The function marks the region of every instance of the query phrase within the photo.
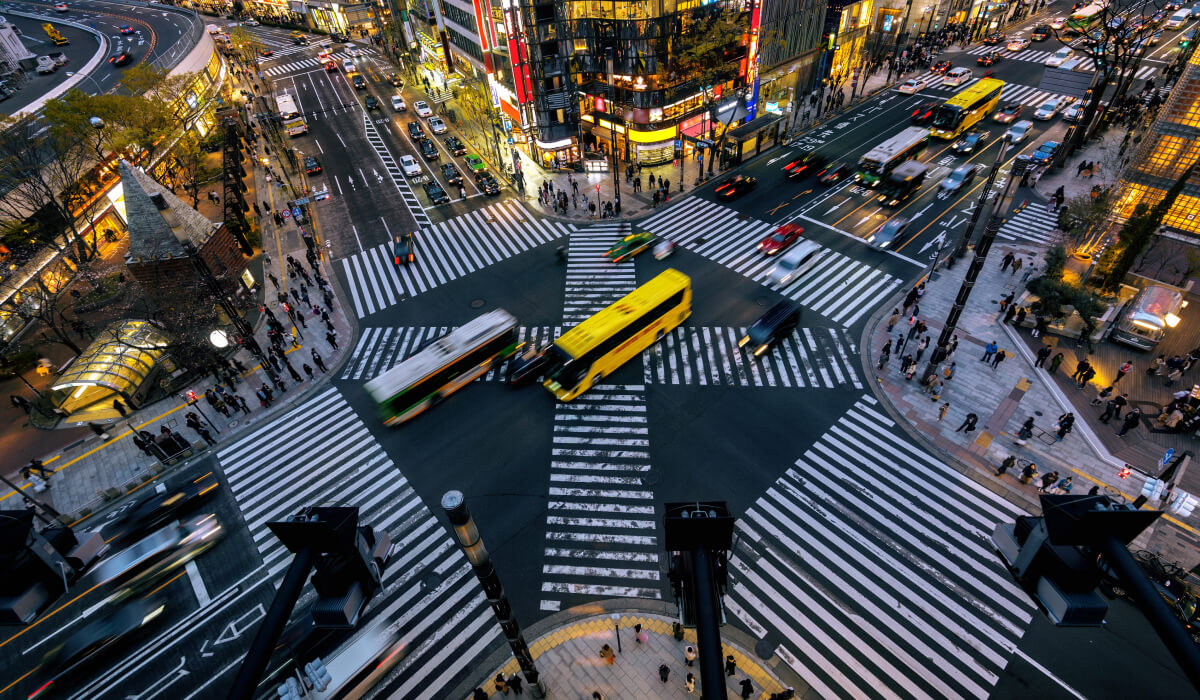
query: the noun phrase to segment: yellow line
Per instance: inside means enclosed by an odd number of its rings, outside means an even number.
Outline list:
[[[15,640],[49,619],[98,587],[103,584],[95,584],[69,601],[45,616],[41,617],[27,627],[23,629],[6,640],[0,643],[0,648]]]
[[[1180,528],[1185,530],[1194,535],[1200,536],[1200,530],[1170,516],[1164,511],[1161,517],[1165,520]],[[1070,469],[1075,473],[1089,481],[1104,488],[1109,488],[1106,483],[1090,475],[1073,468]],[[1151,510],[1157,510],[1154,508],[1150,508],[1147,504],[1143,504],[1140,509]],[[1130,495],[1121,490],[1117,489],[1123,495],[1129,498]],[[1130,499],[1131,504],[1133,499]]]
[[[40,663],[16,679],[11,683],[0,690],[0,695],[8,691],[15,685],[23,680],[35,671],[40,668]]]

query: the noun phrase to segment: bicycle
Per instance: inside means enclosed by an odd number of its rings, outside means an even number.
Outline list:
[[[1186,575],[1186,571],[1176,562],[1168,562],[1164,560],[1157,554],[1148,550],[1138,550],[1133,554],[1140,564],[1156,571],[1166,577],[1176,579],[1183,579]]]

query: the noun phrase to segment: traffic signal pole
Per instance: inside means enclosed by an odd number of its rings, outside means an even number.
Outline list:
[[[717,585],[714,579],[712,555],[706,547],[697,547],[690,552],[692,563],[692,583],[695,598],[697,642],[702,696],[708,700],[726,700],[727,694],[723,665],[723,650],[719,628],[719,606]]]

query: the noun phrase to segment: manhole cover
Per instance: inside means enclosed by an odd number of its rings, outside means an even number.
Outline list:
[[[767,660],[771,659],[774,655],[777,644],[769,637],[757,641],[755,645],[755,653],[760,659]]]
[[[643,484],[647,486],[655,486],[660,482],[661,476],[656,471],[649,471],[642,479]]]
[[[756,297],[756,302],[759,306],[764,307],[768,306],[771,302],[771,299],[764,297]]]
[[[481,299],[475,299],[470,302],[470,307],[474,309],[478,309],[485,305],[485,301]]]
[[[1035,410],[1034,413],[1037,416],[1041,416],[1043,415],[1043,411],[1039,410]]]

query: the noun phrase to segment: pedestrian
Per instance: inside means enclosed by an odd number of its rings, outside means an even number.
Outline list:
[[[694,647],[689,645],[685,649],[684,656],[686,665],[689,667],[693,666],[697,655]]]
[[[667,683],[669,679],[670,669],[666,664],[662,664],[659,668],[659,674],[661,682]]]
[[[1078,380],[1091,366],[1089,361],[1085,359],[1079,362],[1075,370],[1071,376],[1073,379]]]
[[[1145,373],[1148,375],[1161,375],[1163,371],[1163,367],[1165,366],[1165,355],[1161,354],[1151,362]]]
[[[1070,493],[1072,486],[1072,476],[1068,476],[1056,484],[1055,489],[1061,493],[1066,494]]]
[[[1140,422],[1141,412],[1139,408],[1135,407],[1126,415],[1123,421],[1122,427],[1118,433],[1118,436],[1123,436],[1129,431],[1137,427]]]
[[[996,471],[996,476],[1001,476],[1015,465],[1016,461],[1016,457],[1014,455],[1010,455],[1002,461],[1000,466]]]
[[[1048,345],[1042,345],[1037,352],[1034,367],[1039,368],[1044,367],[1046,361],[1049,357],[1052,351],[1051,347]]]
[[[1020,328],[1024,323],[1027,317],[1028,309],[1023,307],[1017,311],[1016,317],[1014,321],[1014,325]]]
[[[906,337],[904,333],[899,333],[897,337],[895,348],[895,354],[899,355],[902,350],[906,342]]]
[[[247,404],[245,399],[241,396],[235,394],[234,397],[239,407],[242,412],[248,414],[250,411]]]
[[[741,696],[742,700],[748,700],[753,693],[753,683],[748,677],[740,681],[741,691]]]
[[[615,662],[615,653],[608,644],[604,644],[601,649],[599,654],[601,658],[606,660],[609,665],[613,665]]]
[[[508,688],[504,677],[502,673],[498,673],[494,680],[494,684],[496,691],[507,695]]]
[[[314,363],[319,370],[323,372],[327,372],[327,368],[323,361],[323,360],[314,347],[311,351],[311,356]]]
[[[302,368],[306,375],[309,380],[313,379],[314,375],[314,371],[312,367],[307,363],[303,363]]]
[[[1072,430],[1075,418],[1073,413],[1069,412],[1061,415],[1058,420],[1057,441],[1062,441],[1066,434]]]
[[[900,316],[900,310],[898,309],[894,309],[888,320],[887,332],[891,332],[898,321]]]
[[[938,410],[938,420],[943,421],[945,417],[948,412],[950,405],[947,401],[941,405]]]
[[[1013,252],[1009,251],[1002,259],[1001,264],[1001,272],[1005,271],[1010,265],[1012,265],[1016,257]]]
[[[943,370],[943,376],[947,381],[953,378],[956,371],[956,362],[951,362],[949,366],[945,367]]]
[[[736,669],[736,661],[733,655],[727,655],[725,662],[725,672],[727,676],[731,676],[735,675]]]
[[[1017,312],[1017,307],[1014,305],[1009,305],[1006,310],[1003,317],[1003,323],[1007,325],[1007,324],[1011,324]]]
[[[523,680],[518,674],[514,674],[508,678],[507,685],[513,690],[515,695],[523,695]]]
[[[1115,388],[1115,384],[1104,388],[1098,393],[1096,398],[1091,401],[1091,405],[1095,406],[1104,403],[1107,398],[1112,394]]]
[[[1063,353],[1060,352],[1055,354],[1050,363],[1050,368],[1049,372],[1052,374],[1056,373],[1059,367],[1065,359]]]
[[[97,423],[87,423],[88,427],[98,436],[102,439],[106,441],[110,439],[110,436],[105,427]]]
[[[1133,365],[1132,360],[1128,360],[1121,365],[1113,382],[1114,386],[1118,382],[1132,369]]]
[[[998,349],[998,344],[994,340],[985,345],[985,352],[981,360],[986,363],[990,361]]]
[[[694,692],[695,686],[695,678],[693,674],[689,672],[686,677],[685,682],[685,688],[688,693],[691,694]]]
[[[963,423],[955,432],[960,432],[964,431],[968,433],[974,431],[979,417],[974,413],[968,413]]]
[[[1082,160],[1077,167],[1077,177],[1082,176],[1083,172],[1086,168],[1087,164],[1087,160]]]
[[[917,347],[915,358],[916,361],[920,361],[924,351],[927,349],[930,340],[929,336],[925,336],[920,342]]]
[[[259,399],[262,407],[266,408],[270,406],[273,399],[269,390],[264,383],[255,393]]]
[[[292,365],[285,360],[284,364],[293,380],[293,381],[298,382],[302,381],[300,374],[296,371]]]
[[[1106,423],[1112,418],[1120,419],[1120,411],[1127,401],[1125,393],[1109,400],[1106,404],[1105,411],[1101,414],[1100,419],[1101,423]]]
[[[992,361],[991,365],[993,370],[997,369],[999,364],[1007,358],[1007,354],[1004,350],[999,350],[995,355]]]
[[[329,344],[334,350],[338,350],[338,345],[336,341],[336,337],[332,331],[328,331],[326,335],[326,339]]]
[[[1182,375],[1182,367],[1175,367],[1168,373],[1166,383],[1165,381],[1165,386],[1169,387],[1174,385]]]
[[[1052,485],[1057,482],[1059,474],[1057,471],[1053,471],[1041,477],[1040,485],[1037,489],[1038,492],[1047,492]]]

